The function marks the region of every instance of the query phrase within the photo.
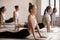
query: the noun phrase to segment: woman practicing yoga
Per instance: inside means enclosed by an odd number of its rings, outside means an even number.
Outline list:
[[[46,28],[47,26],[47,32],[50,32],[51,25],[50,27],[51,18],[50,14],[52,13],[52,8],[49,6],[45,9],[43,17],[43,23],[45,26]]]
[[[55,8],[53,8],[53,14],[52,12],[51,17],[52,21],[51,19],[52,23],[51,21],[52,25],[52,26],[56,26],[56,15],[57,9]]]
[[[6,27],[5,24],[5,19],[6,21],[5,13],[6,9],[3,5],[3,7],[1,7],[0,14],[1,17],[0,18],[1,23],[0,24],[3,24],[4,27]]]
[[[41,36],[39,29],[39,27],[35,16],[37,13],[37,7],[36,6],[31,4],[30,2],[29,5],[29,13],[30,13],[28,17],[28,21],[29,29],[29,33],[32,34],[32,32],[35,40],[38,38],[35,38],[34,29],[36,28],[40,37],[40,38],[44,38],[45,37]]]
[[[19,6],[16,5],[15,7],[15,11],[13,13],[13,18],[15,26],[15,30],[19,31],[19,30],[20,27],[24,27],[25,24],[20,24],[19,21]]]
[[[15,26],[15,30],[19,30],[19,25],[18,27],[19,23],[19,6],[15,6],[15,11],[13,13],[14,20],[15,24],[14,22]]]

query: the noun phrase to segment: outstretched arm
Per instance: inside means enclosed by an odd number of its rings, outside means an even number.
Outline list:
[[[48,19],[48,17],[46,17],[46,21],[47,27],[47,32],[50,32],[50,23]]]

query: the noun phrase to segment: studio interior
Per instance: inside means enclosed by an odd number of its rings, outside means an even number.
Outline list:
[[[0,40],[60,40],[60,0],[0,0]]]

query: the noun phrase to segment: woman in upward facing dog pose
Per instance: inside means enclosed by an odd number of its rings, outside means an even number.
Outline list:
[[[42,38],[46,38],[42,36],[41,35],[39,31],[39,27],[35,16],[37,13],[37,7],[36,6],[31,4],[30,2],[29,4],[29,13],[30,13],[28,17],[28,21],[29,29],[30,35],[32,32],[35,40],[36,40],[34,32],[34,29],[37,28],[38,33],[41,39]]]
[[[44,24],[46,28],[47,26],[47,32],[50,32],[51,24],[50,25],[51,20],[51,16],[50,16],[52,12],[52,8],[49,6],[47,6],[44,12],[43,20],[43,24]]]
[[[56,15],[57,9],[55,8],[53,8],[53,13],[51,14],[51,18],[52,20],[51,19],[52,26],[56,26]]]
[[[15,25],[15,30],[19,30],[19,25],[18,27],[19,23],[19,6],[15,6],[15,12],[14,10],[13,14]]]
[[[0,22],[1,20],[0,24],[2,24],[2,22],[5,29],[6,25],[5,27],[5,21],[6,19],[5,14],[6,8],[4,6],[0,8]]]

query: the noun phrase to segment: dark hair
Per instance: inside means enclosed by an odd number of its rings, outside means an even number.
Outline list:
[[[35,6],[31,4],[33,3],[29,3],[29,12],[31,12],[31,9]]]
[[[2,6],[1,9],[1,11],[3,11],[5,7],[6,6]]]
[[[44,16],[46,13],[46,11],[47,13],[50,8],[51,10],[51,7],[49,6],[47,6],[44,12]]]
[[[16,5],[15,8],[16,9],[20,6]]]
[[[56,8],[53,8],[53,14],[55,12]]]

